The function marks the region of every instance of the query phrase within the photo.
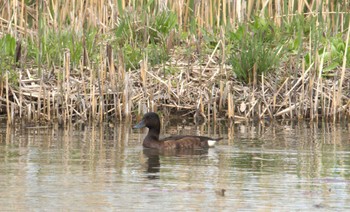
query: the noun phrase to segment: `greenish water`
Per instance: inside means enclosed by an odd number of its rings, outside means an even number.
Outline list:
[[[222,211],[259,211],[336,210],[341,211],[350,209],[350,130],[348,125],[321,124],[299,124],[287,123],[264,126],[260,125],[240,124],[230,127],[223,124],[212,126],[185,126],[181,124],[169,123],[163,129],[164,134],[197,134],[225,138],[217,146],[206,151],[172,152],[157,155],[153,151],[145,150],[140,146],[146,131],[133,130],[129,125],[118,125],[113,128],[107,127],[88,127],[81,129],[60,130],[55,127],[43,128],[7,127],[4,123],[0,126],[0,211],[74,210],[105,211],[145,210]],[[223,195],[222,189],[226,190]]]

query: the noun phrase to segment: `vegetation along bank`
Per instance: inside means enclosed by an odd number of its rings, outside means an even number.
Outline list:
[[[223,119],[237,120],[290,119],[324,120],[335,121],[348,119],[350,112],[350,59],[349,48],[350,4],[346,1],[317,1],[278,0],[264,1],[240,0],[236,1],[222,0],[197,1],[193,0],[169,1],[160,0],[62,1],[23,1],[16,0],[0,2],[0,114],[11,123],[17,118],[30,121],[69,123],[92,121],[125,120],[134,115],[138,117],[148,111],[158,111],[164,114],[179,113],[212,120]]]

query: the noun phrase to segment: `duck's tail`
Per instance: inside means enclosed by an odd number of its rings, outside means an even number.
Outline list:
[[[222,138],[223,140],[222,136],[221,138],[211,139],[208,140],[208,146],[210,147],[214,147],[217,141],[221,140]]]

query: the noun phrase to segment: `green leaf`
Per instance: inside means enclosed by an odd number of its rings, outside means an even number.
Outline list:
[[[326,67],[324,68],[323,69],[323,73],[326,73],[335,69],[340,65],[338,62],[334,62],[332,63]]]

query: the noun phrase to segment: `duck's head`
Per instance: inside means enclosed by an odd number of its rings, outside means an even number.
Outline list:
[[[153,112],[150,112],[145,114],[140,122],[132,128],[138,129],[141,128],[146,127],[150,129],[155,129],[159,130],[160,128],[160,120],[158,114]]]

